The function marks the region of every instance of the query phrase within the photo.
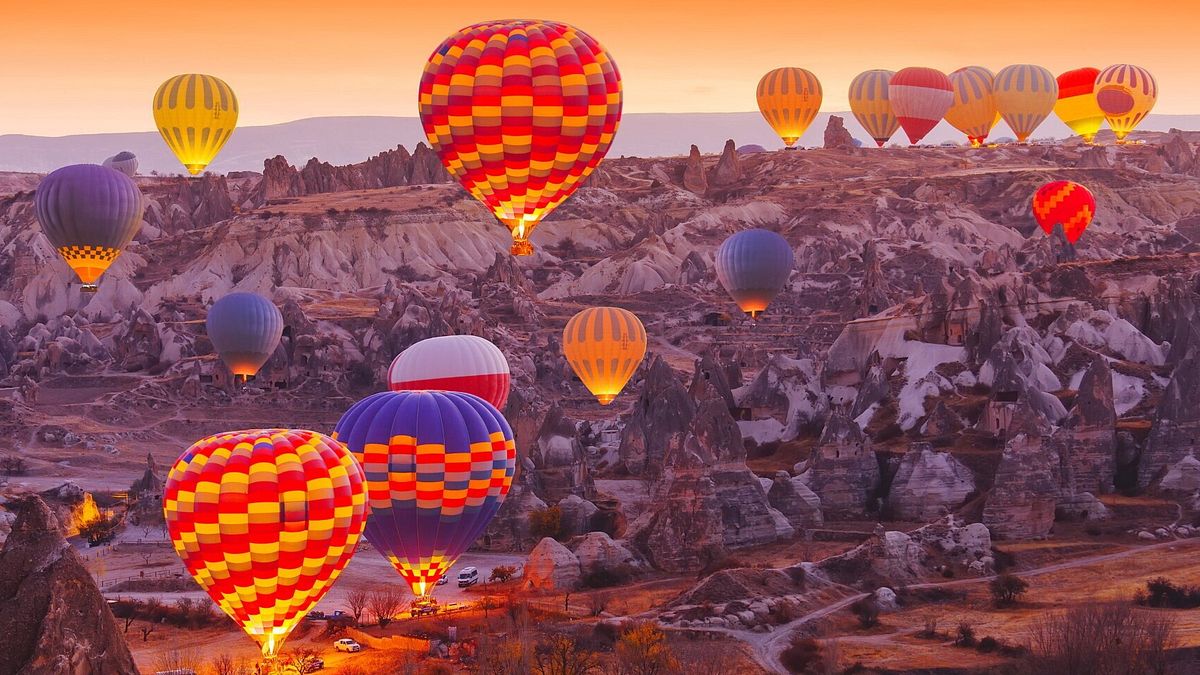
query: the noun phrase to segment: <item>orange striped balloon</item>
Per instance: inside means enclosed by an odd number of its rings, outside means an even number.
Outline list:
[[[851,110],[857,120],[877,144],[880,148],[891,138],[900,127],[900,123],[893,111],[889,97],[889,84],[894,72],[876,69],[864,72],[855,77],[849,88],[849,102]]]
[[[324,596],[351,558],[367,519],[367,494],[363,470],[343,444],[322,434],[306,430],[262,429],[218,434],[196,442],[174,462],[164,486],[163,506],[167,527],[175,549],[196,581],[243,630],[260,644],[264,656],[273,657],[299,621]]]
[[[1058,100],[1058,85],[1055,76],[1044,67],[1028,64],[1006,66],[996,75],[993,95],[996,106],[1002,117],[1012,130],[1019,142],[1024,143],[1052,112]]]
[[[980,147],[1000,118],[993,99],[994,74],[989,70],[978,65],[957,69],[949,75],[954,94],[953,104],[945,116],[946,121],[967,136],[972,147]]]
[[[1158,85],[1152,74],[1144,68],[1129,63],[1110,66],[1101,72],[1096,81],[1096,99],[1119,142],[1123,143],[1126,136],[1136,128],[1152,110],[1156,102],[1158,94]]]
[[[637,369],[644,357],[647,345],[647,336],[643,325],[636,315],[624,309],[613,307],[596,307],[583,310],[571,318],[563,332],[563,352],[575,373],[602,405],[610,404],[621,391]]]
[[[764,118],[781,138],[787,148],[792,148],[813,121],[821,106],[823,94],[820,82],[814,74],[802,68],[785,67],[772,70],[762,77],[757,88],[757,100],[760,111]]]

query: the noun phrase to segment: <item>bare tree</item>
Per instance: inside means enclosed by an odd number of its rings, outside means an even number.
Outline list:
[[[594,592],[589,596],[590,603],[589,607],[591,616],[597,617],[606,610],[610,597],[607,592]]]
[[[1029,672],[1050,675],[1140,675],[1144,673],[1162,675],[1168,671],[1169,661],[1168,652],[1178,644],[1174,618],[1162,613],[1136,609],[1120,603],[1093,603],[1083,605],[1039,621],[1031,631],[1031,655]]]
[[[143,638],[143,642],[148,642],[148,638],[149,634],[153,633],[156,627],[152,624],[141,626],[140,630]]]
[[[364,589],[355,589],[347,595],[346,602],[356,623],[361,623],[364,612],[370,600],[370,593]]]
[[[367,604],[367,609],[380,627],[385,627],[402,609],[406,601],[404,595],[395,586],[386,586],[370,592]]]
[[[195,671],[200,669],[202,663],[197,648],[187,648],[173,647],[159,654],[155,661],[155,670],[162,671],[191,670]]]
[[[551,638],[549,642],[538,645],[535,658],[534,671],[537,675],[588,675],[597,671],[599,667],[599,659],[595,653],[581,648],[571,639],[563,635],[558,635]]]

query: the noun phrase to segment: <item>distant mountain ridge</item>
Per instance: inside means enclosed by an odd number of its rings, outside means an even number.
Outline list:
[[[308,118],[279,124],[238,128],[210,170],[218,172],[262,170],[264,160],[281,154],[295,165],[314,157],[337,165],[359,162],[382,151],[404,144],[410,151],[425,138],[417,117],[349,116]],[[638,113],[625,115],[609,156],[670,156],[686,154],[693,143],[706,153],[718,153],[726,139],[734,139],[738,145],[757,144],[772,150],[783,146],[757,112],[732,113]],[[183,170],[155,131],[46,137],[23,135],[0,135],[0,171],[47,172],[64,165],[76,163],[97,163],[122,150],[132,151],[139,157],[139,173],[179,173]],[[849,112],[820,113],[800,142],[804,146],[820,146],[829,115],[843,116],[851,133],[866,144],[874,145]],[[1200,130],[1200,115],[1152,115],[1138,128],[1143,131]],[[964,136],[943,121],[926,138],[926,143],[961,142]],[[1066,126],[1053,116],[1038,129],[1037,138],[1062,138],[1071,135]],[[993,132],[992,139],[1013,135],[1002,122]],[[895,143],[905,142],[902,130],[892,138]]]

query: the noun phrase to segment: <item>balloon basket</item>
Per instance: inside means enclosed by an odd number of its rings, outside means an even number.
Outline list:
[[[93,283],[91,284],[85,283],[80,285],[80,292],[88,294],[94,294],[98,292],[98,285]]]
[[[511,254],[517,256],[527,256],[533,254],[533,246],[526,240],[522,240],[520,241],[514,241],[510,250]]]

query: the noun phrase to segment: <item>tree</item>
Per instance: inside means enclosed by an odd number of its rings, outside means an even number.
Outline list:
[[[490,636],[481,637],[478,644],[477,656],[479,667],[479,672],[483,675],[527,675],[533,670],[534,658],[533,651],[530,647],[524,631],[518,631],[501,639]]]
[[[385,586],[370,593],[367,605],[368,610],[380,627],[385,627],[401,610],[405,603],[405,597],[395,586]]]
[[[530,530],[531,536],[540,539],[545,537],[558,538],[562,529],[562,517],[561,510],[557,505],[542,509],[536,509],[529,513]]]
[[[348,594],[346,598],[346,603],[350,610],[350,612],[354,619],[356,624],[361,623],[364,611],[370,600],[370,593],[364,589],[355,589]]]
[[[20,455],[8,454],[0,458],[0,470],[9,476],[17,476],[24,475],[28,469],[28,465],[26,459]]]
[[[197,648],[187,648],[173,647],[160,654],[155,661],[155,670],[162,671],[190,670],[195,671],[200,669],[202,663]]]
[[[140,629],[143,638],[143,642],[148,642],[148,638],[149,634],[154,633],[155,627],[152,623],[144,626],[143,625]]]
[[[597,617],[606,610],[610,597],[607,592],[595,592],[590,595],[589,602],[590,616]]]
[[[586,675],[597,671],[599,667],[599,661],[595,653],[581,648],[571,639],[563,635],[558,635],[551,638],[548,643],[539,644],[536,651],[534,672],[538,675]]]
[[[998,576],[989,583],[989,588],[995,607],[1009,607],[1016,603],[1021,595],[1028,590],[1029,585],[1026,581],[1015,575],[1006,573]]]
[[[501,565],[493,568],[489,577],[489,582],[495,582],[504,583],[513,578],[517,571],[515,566],[507,565]]]
[[[304,668],[307,662],[311,659],[318,656],[319,652],[311,648],[303,647],[284,651],[278,655],[277,660],[279,666],[282,672],[287,673],[305,673]]]
[[[1144,673],[1158,675],[1169,672],[1169,651],[1178,645],[1174,618],[1163,613],[1135,609],[1127,605],[1115,603],[1093,603],[1080,606],[1036,622],[1031,634],[1031,655],[1029,672],[1041,675],[1140,675]]]
[[[633,622],[626,628],[618,639],[614,649],[618,675],[662,675],[675,672],[679,669],[678,661],[668,643],[666,635],[657,625],[649,622]]]
[[[850,610],[858,619],[862,627],[869,628],[878,624],[878,619],[880,612],[880,608],[878,603],[873,596],[867,596],[858,600],[850,606]]]

